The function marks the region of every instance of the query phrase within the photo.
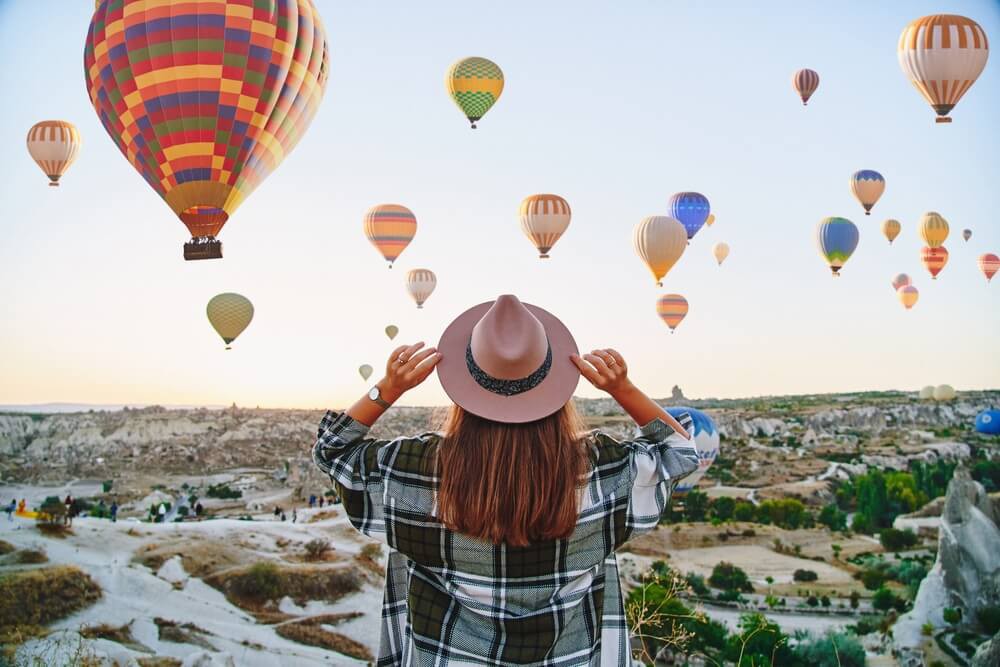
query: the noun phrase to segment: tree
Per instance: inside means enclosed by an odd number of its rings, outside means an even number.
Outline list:
[[[850,595],[850,605],[852,609],[857,609],[859,606],[860,598],[860,594],[856,591],[852,591]]]
[[[831,548],[833,552],[835,560],[839,560],[842,549],[842,546],[839,544],[831,544]]]
[[[954,625],[960,622],[962,618],[962,613],[960,608],[946,607],[943,611],[943,618],[948,624]]]
[[[879,535],[880,542],[886,551],[897,552],[912,547],[918,543],[918,537],[912,530],[899,530],[892,528],[886,528],[881,531]]]
[[[726,521],[732,519],[735,508],[736,502],[733,498],[723,496],[713,500],[711,504],[711,513],[713,517],[722,521]]]
[[[730,563],[722,561],[715,566],[709,579],[709,583],[714,587],[729,591],[746,592],[753,592],[753,587],[748,577],[744,571],[738,567]]]
[[[898,608],[905,605],[905,602],[901,600],[889,589],[883,586],[876,591],[872,599],[872,604],[875,609],[879,611],[885,612],[893,608]]]
[[[734,506],[733,517],[736,521],[749,522],[755,521],[756,515],[756,508],[751,502],[745,501],[737,501]]]
[[[863,667],[866,663],[864,649],[856,637],[842,632],[829,631],[823,638],[811,638],[798,642],[793,651],[797,664],[806,665],[810,667]]]
[[[695,489],[693,489],[684,496],[684,515],[686,520],[692,522],[697,522],[704,521],[708,507],[708,495]]]
[[[754,613],[741,616],[739,625],[741,633],[732,635],[728,641],[724,656],[727,661],[735,664],[739,667],[787,666],[793,662],[794,656],[788,646],[788,638],[776,623],[771,622],[762,614]]]
[[[819,578],[815,571],[804,569],[798,569],[794,571],[793,576],[794,581],[799,582],[808,582],[815,581]]]
[[[836,503],[832,503],[823,507],[818,516],[818,522],[826,526],[832,531],[844,531],[847,527],[847,513],[841,510]]]
[[[809,595],[806,601],[807,605],[811,607],[815,607],[818,606],[819,602],[818,598],[814,595]]]
[[[820,601],[821,605],[825,608],[827,608],[831,606],[831,602],[830,598],[826,595],[822,595],[820,599]]]

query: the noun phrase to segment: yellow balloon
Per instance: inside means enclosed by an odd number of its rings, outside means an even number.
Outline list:
[[[882,224],[882,232],[889,242],[891,244],[899,234],[901,230],[901,225],[898,220],[892,219],[887,219]]]
[[[254,308],[251,302],[244,296],[234,293],[222,293],[214,297],[208,302],[206,310],[210,323],[226,344],[226,349],[230,349],[230,345],[246,328],[250,323],[254,314]]]
[[[667,216],[649,216],[640,222],[636,227],[633,234],[633,244],[637,253],[650,269],[658,286],[662,286],[662,279],[683,255],[688,243],[686,230],[680,222]]]
[[[942,246],[949,234],[949,226],[946,220],[937,212],[928,212],[923,215],[919,224],[919,234],[924,241],[926,246],[930,248],[934,248]]]
[[[730,253],[729,245],[724,242],[717,242],[713,248],[713,254],[720,266]]]
[[[919,295],[917,288],[911,285],[903,285],[898,288],[897,295],[900,301],[908,311],[917,302]]]
[[[715,216],[714,214],[710,214],[706,219],[704,224],[710,227],[714,224],[715,220]]]

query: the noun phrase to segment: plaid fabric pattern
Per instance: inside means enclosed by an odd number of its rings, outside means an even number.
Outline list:
[[[522,548],[494,545],[448,530],[435,518],[436,452],[441,436],[432,433],[386,441],[367,438],[368,428],[345,414],[329,412],[321,419],[313,460],[336,484],[353,527],[389,545],[378,665],[455,667],[514,664],[547,667],[630,665],[629,636],[624,613],[615,550],[631,538],[656,526],[676,482],[697,469],[698,459],[693,440],[686,440],[658,419],[640,429],[635,439],[623,443],[597,431],[586,437],[593,466],[585,485],[576,531],[567,539],[536,544]],[[686,412],[678,421],[691,433],[691,418]]]

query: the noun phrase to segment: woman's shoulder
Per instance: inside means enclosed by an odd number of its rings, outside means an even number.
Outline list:
[[[389,468],[395,472],[421,474],[427,474],[434,469],[434,463],[437,447],[443,437],[437,432],[429,431],[415,435],[399,437],[389,441],[379,451],[380,459],[379,463],[384,468]]]

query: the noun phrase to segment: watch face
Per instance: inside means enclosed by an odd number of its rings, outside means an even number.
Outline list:
[[[372,387],[368,394],[369,398],[374,401],[378,400],[380,397],[380,393],[378,387]]]

